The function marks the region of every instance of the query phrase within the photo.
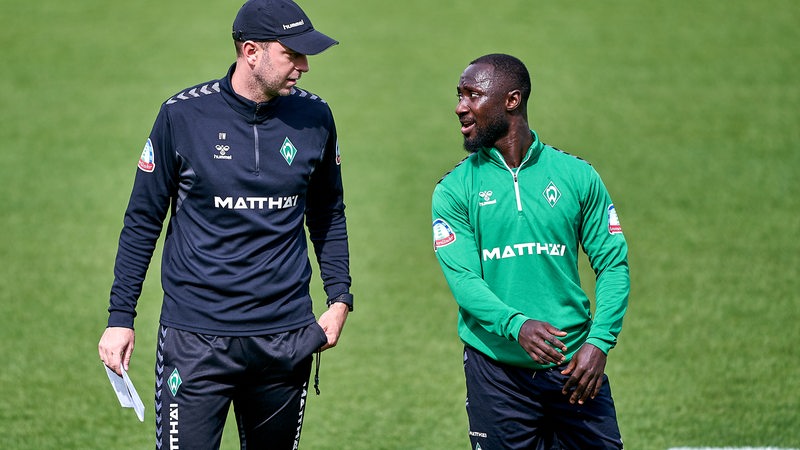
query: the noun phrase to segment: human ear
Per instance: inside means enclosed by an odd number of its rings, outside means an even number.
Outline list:
[[[262,49],[256,42],[248,40],[242,44],[242,54],[249,64],[255,64],[257,57],[257,53]]]
[[[506,107],[507,111],[512,111],[518,108],[522,101],[522,95],[520,90],[514,90],[507,93],[506,98]]]

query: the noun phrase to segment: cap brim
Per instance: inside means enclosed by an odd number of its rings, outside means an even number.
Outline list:
[[[322,52],[330,47],[339,43],[339,42],[322,33],[312,30],[305,33],[288,37],[280,37],[278,41],[290,49],[301,54],[310,55],[314,55]]]

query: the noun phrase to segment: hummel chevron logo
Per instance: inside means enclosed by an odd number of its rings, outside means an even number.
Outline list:
[[[314,94],[299,88],[293,87],[290,95],[297,95],[303,98],[308,97],[309,99],[318,101],[324,104],[328,103],[323,99]]]
[[[206,84],[202,86],[193,88],[189,90],[180,93],[166,101],[166,104],[171,104],[176,103],[181,100],[188,100],[192,98],[197,98],[203,95],[208,95],[220,92],[219,82],[216,82],[212,85]]]

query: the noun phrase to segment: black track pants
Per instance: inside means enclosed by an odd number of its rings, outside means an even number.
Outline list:
[[[328,341],[317,322],[303,328],[273,335],[246,337],[228,337],[200,334],[164,327],[159,329],[156,369],[156,448],[160,450],[188,449],[193,450],[218,449],[230,405],[234,405],[242,449],[297,449],[301,430],[313,353]]]
[[[603,385],[596,398],[587,400],[583,405],[569,403],[569,396],[562,394],[562,388],[570,376],[559,373],[565,366],[542,370],[532,370],[498,363],[470,347],[466,347],[464,364],[467,392],[467,403],[466,407],[470,425],[470,441],[473,449],[490,450],[597,450],[622,449],[622,443],[616,417],[615,409],[607,377],[604,376]]]

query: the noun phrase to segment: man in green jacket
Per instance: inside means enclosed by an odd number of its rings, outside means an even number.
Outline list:
[[[608,351],[615,346],[627,307],[630,285],[626,244],[614,205],[599,175],[587,162],[542,143],[527,122],[527,102],[531,89],[529,73],[523,63],[510,55],[494,54],[475,59],[463,72],[458,85],[457,113],[468,156],[438,183],[432,196],[433,236],[436,255],[459,308],[458,333],[465,345],[465,374],[472,449],[622,449],[622,443],[608,380],[604,372]],[[578,268],[579,245],[585,252],[596,275],[595,312],[581,286]]]

